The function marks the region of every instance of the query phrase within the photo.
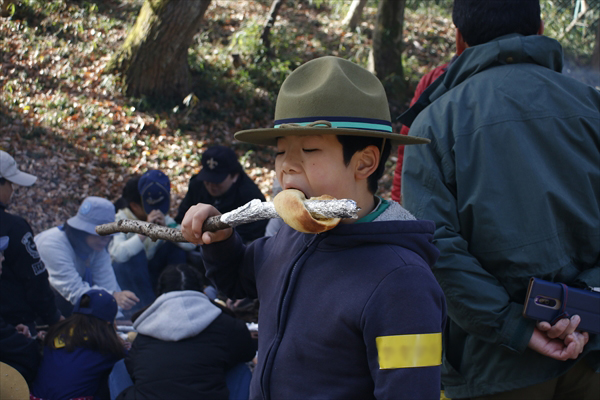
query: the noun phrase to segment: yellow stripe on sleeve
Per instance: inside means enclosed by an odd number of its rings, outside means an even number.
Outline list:
[[[393,369],[402,368],[425,367],[441,365],[442,351],[442,333],[431,333],[429,334],[422,334],[382,336],[376,338],[376,343],[378,354],[380,369]]]

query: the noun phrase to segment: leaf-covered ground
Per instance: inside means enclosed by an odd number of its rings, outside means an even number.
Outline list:
[[[127,99],[118,90],[118,77],[103,72],[112,54],[122,44],[140,9],[143,0],[78,1],[74,0],[22,0],[12,17],[0,19],[0,147],[15,157],[21,169],[39,177],[31,188],[17,188],[10,211],[27,218],[36,233],[61,223],[74,214],[84,196],[94,195],[116,200],[129,176],[160,168],[170,177],[172,184],[172,206],[173,212],[185,194],[190,177],[198,172],[200,157],[205,148],[214,144],[230,145],[238,152],[248,173],[269,198],[273,177],[273,153],[271,149],[255,147],[236,142],[232,136],[238,130],[271,125],[277,88],[290,71],[307,60],[327,54],[338,55],[366,66],[376,10],[367,6],[363,22],[355,32],[348,32],[341,24],[347,4],[318,8],[307,0],[283,5],[272,33],[272,41],[277,57],[271,61],[259,60],[257,39],[271,1],[213,0],[202,27],[189,51],[189,61],[194,75],[194,87],[186,101],[176,105],[156,105],[145,99]],[[405,24],[405,74],[412,89],[424,73],[449,59],[453,53],[453,29],[447,10],[426,6],[415,11],[407,9]],[[392,157],[380,186],[380,193],[388,198],[396,159]],[[394,107],[395,116],[403,110]]]

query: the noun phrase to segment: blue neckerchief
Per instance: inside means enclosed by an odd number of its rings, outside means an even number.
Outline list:
[[[87,282],[92,286],[93,282],[91,269],[88,266],[90,258],[94,251],[86,242],[86,238],[89,234],[83,231],[74,228],[65,223],[66,224],[57,227],[62,231],[64,231],[77,257],[85,263],[86,267],[83,280]]]

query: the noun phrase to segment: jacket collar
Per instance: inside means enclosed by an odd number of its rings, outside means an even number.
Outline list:
[[[556,40],[540,35],[525,36],[518,34],[509,34],[480,45],[468,48],[449,66],[447,70],[426,89],[415,104],[398,118],[401,123],[410,127],[420,112],[441,96],[468,79],[481,72],[497,66],[513,64],[536,64],[560,73],[563,67],[562,47]]]

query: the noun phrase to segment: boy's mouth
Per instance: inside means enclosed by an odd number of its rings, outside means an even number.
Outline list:
[[[283,185],[283,190],[293,189],[301,191],[305,196],[306,198],[310,198],[309,197],[305,191],[297,187],[290,185]]]

